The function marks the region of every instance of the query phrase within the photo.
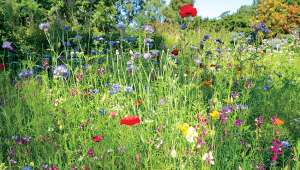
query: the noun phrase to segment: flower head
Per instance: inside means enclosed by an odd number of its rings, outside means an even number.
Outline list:
[[[143,28],[144,31],[150,34],[154,33],[155,31],[156,30],[152,27],[154,26],[148,25],[144,25]]]
[[[53,71],[53,75],[56,77],[59,77],[68,78],[70,74],[66,66],[64,65],[60,65],[56,67],[55,67]]]
[[[103,139],[104,138],[100,135],[95,135],[97,136],[93,136],[92,139],[95,143],[98,142],[102,141]]]
[[[4,41],[2,45],[2,48],[5,49],[12,51],[14,51],[14,48],[12,47],[12,43],[8,41]]]
[[[125,117],[120,120],[120,124],[123,125],[132,126],[140,124],[141,120],[139,116],[127,116]]]
[[[197,14],[197,9],[192,6],[194,5],[190,4],[186,4],[186,5],[181,6],[179,10],[179,14],[181,17],[182,18],[188,17],[190,16],[195,17]]]
[[[214,119],[218,119],[220,117],[220,113],[217,111],[212,111],[210,114],[211,118]]]
[[[284,124],[284,121],[279,118],[275,116],[274,116],[271,118],[273,125],[280,126]]]
[[[50,24],[46,22],[44,23],[40,23],[39,25],[39,29],[44,31],[47,32],[50,26]]]
[[[211,165],[214,165],[215,164],[214,159],[214,158],[211,151],[207,152],[209,153],[205,153],[202,157],[202,160]]]

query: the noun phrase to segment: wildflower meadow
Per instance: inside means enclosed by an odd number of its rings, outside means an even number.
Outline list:
[[[84,0],[80,1],[48,0],[21,1],[17,0],[5,0],[0,2],[0,88],[0,170],[86,170],[109,169],[149,169],[154,170],[193,169],[264,170],[271,169],[300,170],[300,5],[298,0],[255,0],[249,5],[242,6],[233,13],[225,12],[218,17],[212,18],[201,17],[201,12],[197,5],[201,5],[201,1],[181,0],[162,1],[158,0]]]

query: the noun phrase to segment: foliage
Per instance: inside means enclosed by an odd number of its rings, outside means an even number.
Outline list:
[[[300,6],[294,3],[290,3],[290,4],[286,3],[282,0],[263,0],[265,1],[260,1],[257,7],[257,15],[255,18],[256,22],[262,22],[266,23],[268,27],[270,27],[273,32],[276,33],[289,33],[293,31],[296,28],[300,26]]]

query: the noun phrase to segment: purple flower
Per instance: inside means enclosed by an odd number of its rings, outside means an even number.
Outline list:
[[[89,157],[93,157],[94,155],[94,151],[91,147],[89,150],[88,148],[87,154]]]
[[[147,60],[151,59],[152,58],[152,54],[150,53],[144,53],[144,59]]]
[[[233,110],[232,106],[226,106],[222,108],[220,112],[225,113],[229,113],[233,112]]]
[[[230,96],[234,99],[236,99],[240,97],[240,93],[238,92],[235,91],[231,92]]]
[[[12,47],[12,43],[8,41],[4,41],[2,45],[2,48],[5,49],[12,51],[14,51],[14,48]]]
[[[228,114],[223,112],[220,112],[220,120],[222,124],[225,124],[228,119]]]
[[[263,116],[260,116],[256,118],[255,121],[255,125],[259,128],[260,128],[264,121],[264,120]]]
[[[264,33],[265,34],[269,34],[270,32],[270,31],[267,27],[265,23],[261,22],[259,24],[254,27],[255,31],[255,32],[259,32],[260,31]]]
[[[234,124],[236,125],[234,126],[240,127],[242,123],[241,119],[237,119]]]

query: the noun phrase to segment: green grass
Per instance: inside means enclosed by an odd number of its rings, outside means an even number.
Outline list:
[[[126,71],[127,61],[131,58],[127,51],[121,57],[113,54],[95,56],[98,58],[112,58],[99,65],[87,56],[81,56],[90,62],[87,70],[67,64],[73,73],[69,80],[54,79],[50,81],[45,70],[35,78],[17,81],[16,85],[11,85],[8,71],[0,73],[1,77],[1,108],[0,117],[1,127],[0,134],[1,138],[0,169],[18,169],[26,165],[41,169],[42,164],[54,165],[62,169],[69,169],[74,166],[81,168],[85,166],[91,169],[239,169],[255,169],[257,165],[262,164],[273,169],[299,169],[299,138],[300,124],[293,119],[300,118],[300,62],[299,53],[291,53],[291,47],[286,46],[279,52],[269,53],[244,51],[240,52],[228,42],[230,37],[223,34],[225,45],[221,46],[223,53],[218,57],[205,57],[205,51],[209,50],[214,51],[217,46],[211,39],[207,42],[204,50],[195,51],[188,47],[192,44],[198,45],[196,40],[204,35],[202,31],[198,38],[188,32],[185,41],[179,42],[179,47],[184,47],[178,56],[179,64],[175,64],[173,59],[166,51],[161,54],[159,65],[141,58],[134,61],[137,68],[135,74],[130,74]],[[202,137],[205,142],[200,148],[196,148],[196,142],[190,144],[177,126],[186,122],[191,126],[200,126],[197,130],[198,134],[208,133]],[[229,114],[226,124],[221,124],[219,120],[212,120],[208,114],[214,110],[220,111],[224,106],[237,104],[248,105],[247,109],[237,110]],[[285,140],[292,146],[284,150],[284,154],[279,156],[278,160],[275,164],[270,161],[271,157],[270,148],[274,139]],[[141,117],[142,124],[132,127],[119,125],[119,120],[126,115],[137,115]],[[197,67],[193,61],[194,57],[199,57],[206,66],[217,63],[222,67],[219,71]],[[16,135],[23,136],[30,136],[32,140],[27,144],[19,145],[11,138]],[[216,164],[211,166],[201,159],[203,154],[211,150]],[[121,85],[121,91],[113,95],[108,94],[111,87],[104,86],[108,82]],[[271,116],[277,116],[284,121],[284,125],[278,127],[272,124]],[[255,127],[255,119],[260,115],[264,116],[264,122],[261,128]],[[207,118],[208,123],[203,127],[196,117],[200,114]],[[93,135],[103,135],[103,140],[97,144],[92,141]],[[133,93],[125,93],[123,89],[127,84],[135,88]],[[104,67],[106,72],[103,76],[99,76],[96,70],[100,67]],[[240,92],[240,97],[236,99],[229,97],[232,91]],[[83,80],[76,82],[75,77],[78,72],[83,72]],[[93,148],[95,156],[90,158],[87,154],[88,148]],[[239,128],[233,124],[237,118],[241,118],[242,124]],[[246,81],[250,79],[253,84],[253,88],[245,88]],[[204,86],[203,82],[210,79],[214,81],[211,86]],[[99,89],[99,94],[89,94],[88,91],[95,88]],[[118,112],[117,116],[113,118],[108,114],[113,111]],[[14,148],[17,152],[9,157],[9,152]],[[105,109],[107,114],[99,114],[99,109]],[[142,105],[136,106],[136,100],[142,100]],[[9,163],[9,159],[18,161],[15,165]],[[270,90],[263,90],[264,85],[270,85]],[[171,156],[172,149],[176,150],[176,157]],[[220,37],[216,34],[212,34],[214,38]],[[160,105],[161,100],[166,102]],[[246,44],[240,43],[238,47]],[[69,93],[73,90],[75,95]]]

